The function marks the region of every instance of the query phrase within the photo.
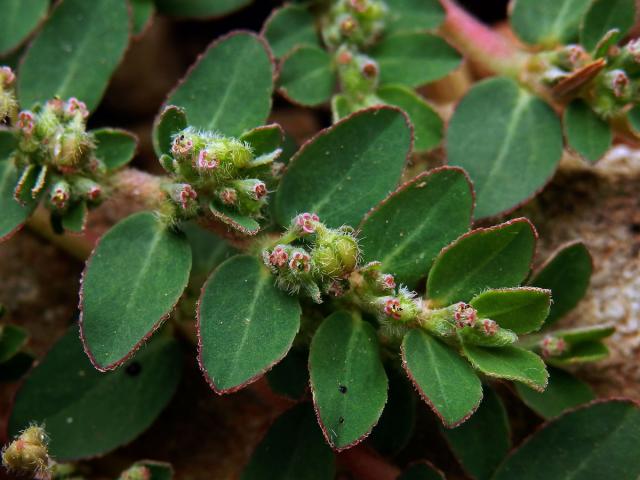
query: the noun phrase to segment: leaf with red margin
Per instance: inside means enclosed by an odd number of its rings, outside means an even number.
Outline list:
[[[468,230],[471,224],[473,205],[473,191],[470,181],[463,170],[453,167],[442,167],[421,174],[403,185],[376,206],[366,215],[359,228],[364,261],[380,261],[382,271],[392,272],[397,282],[413,287],[419,279],[427,275],[434,259],[443,248]]]
[[[530,221],[524,218],[518,218],[490,228],[480,228],[463,235],[450,245],[444,248],[436,259],[429,274],[427,285],[427,296],[436,306],[445,306],[461,301],[467,302],[476,295],[487,289],[517,286],[526,279],[530,271],[538,234]]]
[[[287,226],[295,215],[305,211],[317,213],[322,221],[335,228],[343,224],[356,225],[369,209],[388,195],[397,185],[412,147],[412,128],[406,115],[396,107],[378,106],[357,112],[320,132],[300,148],[291,160],[279,186],[275,204],[276,218],[281,225]]]
[[[276,57],[280,58],[296,47],[301,45],[321,47],[315,24],[315,19],[306,6],[291,4],[286,4],[283,6],[274,10],[266,20],[262,29],[261,34],[269,43]]]
[[[401,352],[404,369],[423,399],[440,419],[446,427],[453,428],[465,422],[477,409],[482,399],[482,386],[480,380],[469,363],[451,348],[423,331],[417,329],[413,329],[404,336],[401,348]]]
[[[111,228],[101,239],[88,260],[82,276],[82,285],[80,293],[80,318],[81,334],[87,354],[96,368],[101,371],[114,369],[127,360],[162,323],[176,304],[187,284],[191,267],[191,250],[186,237],[181,233],[171,230],[152,212],[141,212],[128,217]]]
[[[156,155],[160,156],[161,154],[171,155],[171,149],[174,135],[188,127],[188,122],[184,108],[173,105],[169,105],[164,107],[154,120],[152,131],[152,142]]]
[[[215,40],[189,70],[184,78],[166,100],[165,105],[175,105],[185,109],[190,125],[207,130],[214,130],[229,136],[237,136],[250,129],[264,124],[270,111],[274,84],[274,69],[273,60],[269,47],[262,38],[250,32],[236,31]]]
[[[631,400],[615,399],[595,402],[581,408],[568,412],[545,424],[526,440],[504,460],[492,480],[565,480],[569,479],[592,480],[636,480],[640,474],[640,406]]]
[[[289,295],[276,287],[273,277],[257,258],[246,255],[237,255],[222,263],[212,274],[203,287],[198,308],[198,359],[203,373],[212,389],[218,394],[234,392],[259,379],[287,354],[300,327],[301,308],[296,297]]]
[[[108,170],[115,170],[129,163],[133,158],[136,152],[138,145],[138,137],[132,133],[122,129],[112,128],[101,128],[103,129],[94,130],[90,132],[94,135],[96,144],[95,157],[103,161]]]
[[[284,141],[285,136],[285,132],[279,124],[274,123],[268,125],[260,126],[243,133],[239,138],[239,140],[246,142],[251,146],[254,157],[258,157],[275,151],[280,147]]]
[[[260,229],[259,223],[253,218],[248,216],[244,216],[228,207],[211,202],[209,206],[209,210],[214,218],[231,228],[240,232],[246,235],[256,235]]]
[[[309,364],[310,380],[315,408],[326,440],[337,452],[351,447],[366,438],[380,418],[387,399],[388,380],[380,356],[380,349],[375,331],[369,323],[362,320],[359,315],[339,310],[326,318],[315,333],[310,346]]]

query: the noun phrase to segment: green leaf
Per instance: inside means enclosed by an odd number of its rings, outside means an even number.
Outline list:
[[[475,84],[458,105],[450,121],[446,136],[447,151],[450,165],[460,166],[468,172],[474,184],[477,197],[475,218],[483,218],[514,209],[538,192],[552,176],[561,158],[563,149],[562,130],[559,120],[550,106],[536,96],[519,87],[513,79],[497,77]]]
[[[310,380],[314,402],[320,423],[327,442],[338,451],[351,447],[367,436],[378,421],[386,403],[388,382],[380,356],[380,350],[375,331],[371,325],[353,314],[343,311],[338,311],[326,318],[316,332],[311,342],[309,360]]]
[[[546,419],[550,419],[559,415],[566,410],[573,408],[593,400],[595,396],[589,385],[575,377],[570,373],[563,370],[549,367],[549,380],[548,385],[544,392],[538,392],[530,388],[520,384],[515,385],[516,391],[524,403],[535,412],[542,417]]]
[[[16,325],[9,324],[1,325],[0,323],[0,363],[6,362],[19,352],[26,343],[28,338],[28,334],[26,330]]]
[[[461,62],[461,55],[442,38],[431,34],[415,32],[405,32],[388,36],[378,43],[371,49],[370,54],[378,63],[380,68],[380,84],[400,84],[412,87],[420,86],[442,78],[458,67]]]
[[[419,95],[412,90],[402,85],[387,85],[378,89],[376,94],[384,103],[396,106],[404,110],[409,117],[414,128],[414,134],[415,148],[416,152],[426,152],[438,146],[442,140],[443,132],[443,121],[435,110]]]
[[[303,350],[292,348],[286,356],[265,375],[271,389],[278,394],[294,400],[300,400],[307,392],[309,384],[309,377],[307,365],[308,356],[308,352]]]
[[[585,245],[581,242],[573,242],[562,247],[553,254],[529,282],[530,285],[551,290],[553,301],[549,315],[546,320],[546,326],[552,325],[575,307],[584,296],[588,288],[593,268],[592,259]]]
[[[550,364],[561,366],[578,364],[583,363],[595,362],[607,358],[609,354],[608,348],[602,343],[598,341],[586,341],[571,346],[566,352],[561,355],[547,358],[547,362]]]
[[[534,253],[537,235],[533,226],[527,219],[519,218],[493,227],[476,229],[462,236],[442,251],[435,261],[428,277],[427,290],[429,299],[437,305],[444,306],[460,301],[467,301],[486,289],[518,286],[527,277]]]
[[[313,16],[305,6],[289,4],[273,11],[265,23],[262,30],[262,34],[268,42],[275,56],[278,58],[282,57],[297,46],[310,46],[321,47]]]
[[[0,145],[0,210],[2,213],[0,216],[0,242],[8,239],[20,228],[33,211],[37,205],[37,201],[32,200],[23,205],[17,202],[14,197],[14,190],[18,182],[20,173],[16,168],[13,161],[8,159],[2,145]],[[0,143],[3,143],[3,139],[6,135],[0,135]]]
[[[151,24],[155,10],[154,0],[130,0],[132,10],[133,24],[133,35],[141,35]]]
[[[182,356],[178,343],[164,336],[158,336],[142,348],[124,369],[104,374],[96,371],[88,360],[78,336],[78,330],[75,325],[53,348],[31,373],[19,391],[9,421],[9,432],[12,437],[33,422],[44,423],[51,438],[50,454],[60,462],[102,455],[130,442],[151,425],[172,397],[179,383],[182,369]]]
[[[317,106],[329,100],[335,88],[336,82],[336,76],[333,70],[333,60],[331,54],[320,48],[309,46],[300,46],[293,50],[282,59],[279,78],[279,91],[286,98],[295,103],[306,106]]]
[[[114,170],[129,163],[133,158],[136,152],[138,141],[137,137],[133,134],[122,129],[106,128],[91,131],[95,137],[96,149],[95,156],[104,162],[108,170]]]
[[[402,31],[414,31],[433,30],[439,27],[445,19],[445,13],[439,1],[437,0],[386,0],[385,2],[389,8],[389,14],[386,20],[385,31],[394,33]]]
[[[198,311],[199,361],[204,374],[211,387],[218,393],[229,393],[239,390],[260,377],[287,354],[300,327],[300,308],[297,298],[288,295],[276,287],[272,276],[256,257],[242,255],[233,257],[222,264],[215,270],[203,288]]]
[[[257,447],[241,475],[240,480],[333,480],[335,473],[335,456],[331,450],[326,444],[318,427],[313,410],[308,403],[302,403],[292,408],[279,417],[271,427],[264,438]]]
[[[269,124],[271,125],[260,126],[242,134],[239,138],[240,140],[248,143],[252,148],[254,156],[257,157],[270,153],[278,149],[284,143],[284,132],[281,126],[277,124]]]
[[[637,438],[640,427],[640,408],[630,400],[612,400],[592,404],[581,409],[569,412],[556,419],[549,422],[530,437],[517,449],[512,452],[494,475],[494,480],[566,480],[570,479],[591,480],[613,479],[618,480],[636,480],[640,474],[640,443]]]
[[[405,375],[395,368],[388,368],[386,371],[389,383],[388,401],[378,423],[374,428],[368,440],[375,449],[384,455],[394,455],[403,449],[409,441],[414,431],[414,426],[416,418],[416,410],[417,398],[412,385]]]
[[[231,208],[224,205],[219,205],[212,203],[210,205],[210,213],[218,220],[232,228],[246,235],[256,235],[260,229],[260,225],[254,218],[242,215]]]
[[[88,208],[86,202],[80,201],[70,207],[61,218],[61,224],[64,230],[75,233],[82,233],[85,228],[88,216]]]
[[[466,421],[478,407],[482,398],[482,385],[476,374],[466,361],[450,347],[422,331],[417,329],[412,329],[405,336],[402,343],[401,351],[404,368],[425,402],[429,405],[446,427],[451,428],[455,427]]]
[[[264,41],[256,35],[248,32],[235,32],[218,39],[208,48],[165,102],[166,105],[175,105],[185,109],[190,125],[207,130],[216,130],[228,136],[238,136],[247,130],[263,124],[269,114],[273,89],[273,67],[268,47]]]
[[[596,325],[555,331],[551,334],[556,337],[564,339],[569,345],[576,345],[580,343],[595,341],[603,339],[608,337],[614,333],[615,327],[608,324]]]
[[[434,259],[443,248],[469,229],[473,205],[473,195],[472,188],[465,173],[459,168],[441,167],[421,174],[398,189],[367,214],[360,226],[361,234],[361,245],[364,261],[380,261],[382,270],[393,273],[397,282],[414,286],[418,280],[426,275]]]
[[[45,18],[49,5],[49,0],[0,0],[0,11],[2,14],[0,17],[0,46],[0,54],[3,55],[17,48],[39,24]]]
[[[511,448],[510,435],[510,428],[506,410],[500,398],[492,389],[485,387],[483,400],[475,414],[464,424],[454,429],[442,429],[442,433],[446,439],[451,449],[465,471],[473,478],[479,480],[488,480]]]
[[[155,0],[156,6],[161,13],[179,17],[214,18],[229,14],[250,4],[252,0]]]
[[[580,23],[583,16],[589,7],[591,0],[515,0],[512,4],[510,23],[517,36],[526,43],[550,47],[560,44],[567,44],[577,40]]]
[[[187,283],[191,266],[191,254],[189,245],[184,235],[170,230],[152,212],[141,212],[128,217],[117,224],[103,236],[87,262],[83,275],[80,295],[81,333],[87,352],[96,368],[103,371],[115,368],[131,356],[136,349],[158,328],[176,304]]]
[[[602,38],[612,29],[618,29],[621,38],[626,36],[634,24],[636,13],[636,7],[635,0],[593,0],[583,19],[580,34],[580,43],[584,46],[586,50],[591,51],[595,49]]]
[[[575,100],[569,104],[565,110],[563,120],[563,124],[568,146],[586,160],[592,163],[594,163],[602,157],[612,145],[613,137],[612,131],[608,123],[603,120],[582,100]]]
[[[543,361],[539,356],[527,350],[511,346],[495,348],[490,348],[468,345],[462,345],[463,353],[475,368],[487,376],[521,382],[539,391],[543,391],[547,385],[548,375]]]
[[[164,107],[154,121],[152,133],[152,140],[155,152],[159,156],[163,154],[171,155],[173,136],[177,133],[187,128],[188,124],[186,114],[184,109],[173,105],[169,105]]]
[[[494,290],[488,290],[473,298],[470,303],[477,311],[479,318],[486,318],[494,320],[503,328],[511,330],[517,334],[524,334],[539,330],[543,324],[549,312],[551,303],[551,291],[532,287],[515,288]]]
[[[412,464],[404,470],[397,480],[446,480],[444,474],[429,463],[425,461],[421,461]]]
[[[303,211],[316,212],[322,221],[333,227],[345,224],[355,225],[370,208],[385,197],[398,183],[407,157],[411,148],[411,131],[405,116],[397,109],[390,107],[374,107],[357,113],[320,132],[294,155],[281,181],[276,200],[276,218],[281,225],[288,225],[294,216]]]
[[[27,108],[38,102],[43,102],[57,96],[63,99],[75,97],[86,103],[88,110],[94,110],[100,102],[110,78],[123,56],[129,40],[129,14],[126,0],[63,0],[53,10],[48,20],[27,51],[20,66],[18,78],[18,97],[23,108]]]

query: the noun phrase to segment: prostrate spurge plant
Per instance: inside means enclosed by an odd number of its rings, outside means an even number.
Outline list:
[[[607,357],[603,340],[614,332],[610,325],[558,330],[552,325],[575,307],[588,288],[592,265],[586,246],[578,241],[563,246],[533,273],[537,231],[527,218],[512,218],[490,227],[473,227],[473,219],[505,212],[537,190],[554,169],[563,148],[553,107],[564,104],[568,145],[582,153],[578,136],[605,119],[633,118],[635,43],[614,44],[629,28],[613,32],[593,19],[603,2],[544,2],[546,14],[560,5],[584,4],[583,47],[559,44],[575,38],[576,11],[560,10],[557,22],[543,32],[530,22],[532,3],[520,0],[513,5],[514,29],[524,39],[550,49],[514,55],[513,78],[490,79],[472,87],[451,118],[445,150],[453,166],[407,171],[407,161],[440,145],[443,120],[413,89],[445,76],[459,65],[460,55],[433,31],[444,23],[445,12],[437,1],[338,0],[286,5],[274,11],[259,35],[237,31],[215,40],[167,98],[153,124],[153,146],[166,175],[146,177],[139,186],[146,209],[122,219],[99,240],[85,266],[80,289],[80,319],[33,370],[18,393],[9,420],[9,434],[16,439],[3,450],[3,462],[13,470],[64,479],[76,474],[74,465],[64,463],[103,454],[129,442],[151,425],[176,391],[184,364],[177,336],[192,339],[205,380],[217,394],[234,393],[265,376],[273,391],[298,402],[275,421],[244,469],[243,480],[279,477],[333,479],[336,471],[335,453],[364,441],[387,456],[405,447],[414,429],[414,388],[441,421],[442,433],[467,472],[475,478],[581,478],[636,478],[640,470],[634,433],[640,425],[640,412],[630,401],[603,402],[559,415],[594,398],[593,392],[564,367]],[[49,213],[55,232],[82,232],[90,209],[125,187],[126,165],[136,152],[136,137],[116,129],[86,130],[87,122],[126,46],[127,3],[123,0],[97,0],[93,10],[81,0],[62,0],[27,50],[17,73],[5,66],[0,71],[0,115],[7,121],[0,133],[0,237],[9,238],[41,204]],[[331,101],[334,124],[316,134],[292,155],[282,127],[267,123],[275,85],[287,99],[312,107]],[[548,424],[513,454],[505,406],[494,388],[498,381],[513,382],[513,391]],[[79,41],[64,25],[76,13],[92,20],[77,56],[52,65],[52,85],[41,85],[42,60],[65,41]],[[0,329],[0,373],[25,370],[33,358],[23,350],[27,332],[8,325]],[[450,18],[441,29],[473,59],[488,60],[470,47],[463,26],[479,26],[456,6],[444,0]],[[171,466],[146,460],[135,463],[119,477],[124,480],[172,478]],[[182,5],[172,0],[157,0],[159,11],[190,16],[217,14],[226,9]],[[142,32],[154,9],[152,2],[134,1],[134,32]],[[429,463],[414,463],[400,478],[437,478],[441,474]],[[493,121],[503,122],[504,138],[482,137]],[[102,52],[100,33],[119,39]],[[552,458],[561,446],[571,467]],[[66,74],[79,69],[91,75]]]

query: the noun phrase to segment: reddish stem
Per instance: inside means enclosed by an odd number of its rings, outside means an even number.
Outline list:
[[[360,445],[338,454],[338,461],[359,480],[396,480],[401,473],[401,470],[388,462],[383,458],[365,446]]]
[[[456,4],[454,0],[440,0],[442,5],[446,12],[446,19],[441,29],[442,34],[467,57],[472,61],[492,73],[517,75],[522,63],[526,58],[526,54],[505,37],[479,21],[462,8]]]

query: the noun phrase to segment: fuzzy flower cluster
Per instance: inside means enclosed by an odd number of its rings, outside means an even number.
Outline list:
[[[90,207],[99,204],[103,199],[103,188],[101,184],[106,172],[105,164],[95,154],[94,136],[86,130],[86,121],[89,114],[85,104],[76,98],[71,98],[66,101],[55,99],[49,101],[30,110],[22,110],[17,114],[14,127],[17,138],[17,147],[11,156],[21,173],[13,194],[17,201],[23,203],[44,197],[46,205],[57,217],[64,218],[67,213],[84,204]]]
[[[351,44],[360,47],[367,47],[374,43],[383,32],[385,25],[384,20],[389,8],[382,0],[339,0],[334,2],[332,6],[322,21],[322,35],[326,45],[334,49],[343,44]]]
[[[539,348],[541,353],[544,358],[554,357],[559,356],[566,352],[567,348],[567,345],[564,339],[552,336],[547,334],[540,342]]]
[[[263,251],[263,261],[277,278],[277,286],[291,293],[302,292],[318,303],[322,302],[322,293],[340,297],[348,285],[347,278],[357,267],[360,254],[358,243],[354,230],[348,226],[335,229],[327,228],[314,213],[302,213],[294,218],[290,227],[281,238],[282,242]]]
[[[14,87],[16,78],[14,73],[10,67],[4,66],[0,66],[0,124],[7,119],[12,122],[15,121],[18,110],[18,103],[16,99]]]
[[[256,175],[257,161],[262,165],[276,158],[255,158],[251,147],[245,142],[211,132],[201,131],[189,127],[174,136],[170,155],[163,155],[160,160],[161,164],[172,176],[173,183],[167,186],[168,196],[177,208],[177,216],[184,218],[195,217],[201,209],[230,210],[244,216],[259,217],[262,208],[266,202],[268,192],[266,182],[257,178],[251,178]]]
[[[34,425],[25,429],[19,436],[3,449],[2,454],[2,460],[4,467],[18,475],[30,476],[32,478],[43,479],[50,478],[50,469],[54,462],[49,456],[48,451],[48,438],[43,428]]]

